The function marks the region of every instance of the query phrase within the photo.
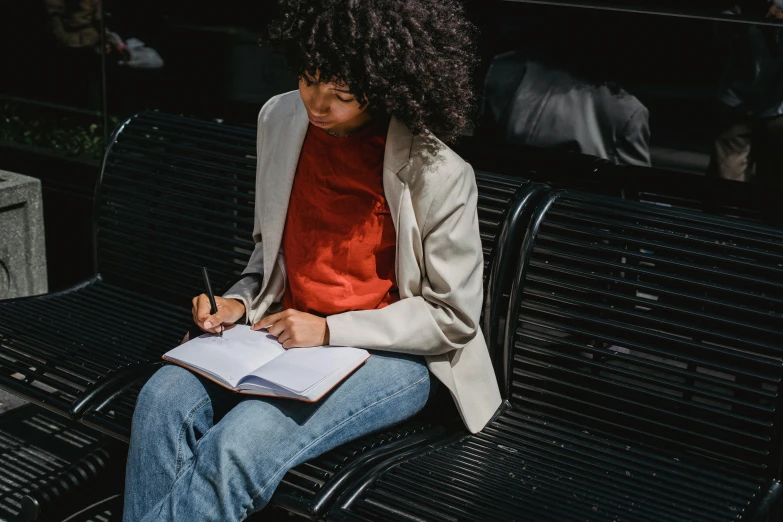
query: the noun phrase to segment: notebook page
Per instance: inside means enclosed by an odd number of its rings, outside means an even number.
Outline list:
[[[281,344],[272,336],[265,332],[251,330],[249,325],[238,325],[224,331],[223,337],[213,334],[204,334],[181,345],[166,353],[164,358],[175,360],[192,367],[218,376],[234,388],[241,378],[285,352]]]
[[[324,346],[320,347],[291,349],[267,364],[252,372],[252,375],[298,394],[302,394],[325,379],[330,377],[336,382],[340,380],[352,369],[368,357],[369,353],[365,350],[356,348]]]
[[[242,378],[239,382],[237,388],[240,393],[268,396],[283,397],[302,400],[310,402],[315,402],[319,400],[347,376],[359,367],[366,360],[363,358],[358,358],[347,365],[336,370],[316,384],[301,393],[296,393],[280,386],[259,378],[252,374]]]
[[[289,398],[296,399],[300,398],[298,395],[270,382],[258,378],[251,374],[244,377],[240,380],[237,386],[237,390],[241,393],[250,395],[254,395]]]

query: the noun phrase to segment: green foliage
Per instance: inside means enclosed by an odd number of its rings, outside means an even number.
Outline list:
[[[91,160],[101,160],[104,148],[103,132],[99,118],[86,116],[82,114],[49,109],[44,107],[12,101],[0,101],[0,142],[29,146],[44,149],[67,156]],[[109,122],[112,128],[119,122],[118,118],[111,117]]]

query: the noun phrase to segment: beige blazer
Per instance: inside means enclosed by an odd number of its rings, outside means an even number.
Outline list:
[[[477,215],[477,190],[472,167],[432,135],[413,136],[404,123],[391,119],[384,156],[383,187],[397,235],[396,274],[401,300],[380,310],[353,311],[327,317],[331,344],[414,354],[425,356],[429,369],[450,391],[467,428],[474,433],[482,429],[501,404],[501,398],[484,338],[479,327],[483,288],[482,280],[483,262]],[[258,156],[254,232],[255,247],[244,274],[262,274],[266,277],[242,279],[223,296],[243,300],[247,311],[246,322],[253,323],[279,308],[286,284],[285,260],[281,242],[294,176],[309,121],[298,91],[275,96],[261,108],[258,119]]]

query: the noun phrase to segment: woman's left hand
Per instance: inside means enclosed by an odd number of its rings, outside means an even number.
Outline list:
[[[329,333],[326,319],[321,317],[291,309],[288,309],[282,312],[268,316],[255,323],[252,327],[253,330],[267,329],[269,333],[277,338],[284,348],[301,348],[325,345],[329,343]]]

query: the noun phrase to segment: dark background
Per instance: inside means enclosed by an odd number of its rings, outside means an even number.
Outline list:
[[[158,51],[166,63],[161,70],[136,70],[118,66],[109,56],[103,69],[100,55],[91,50],[75,52],[58,48],[47,32],[43,0],[6,0],[0,4],[0,79],[0,168],[42,178],[43,185],[50,289],[58,290],[92,274],[92,204],[104,140],[118,122],[139,110],[153,109],[242,124],[254,124],[259,107],[272,95],[297,88],[281,57],[255,44],[259,33],[276,11],[275,1],[226,0],[205,4],[181,0],[128,2],[105,0],[105,25],[125,38],[137,37]],[[720,12],[735,2],[689,1],[645,0],[615,2],[571,1],[586,7],[565,6],[557,2],[522,2],[499,0],[468,0],[465,7],[483,35],[477,46],[483,62],[474,79],[479,90],[489,59],[506,50],[553,46],[578,53],[583,41],[597,42],[603,51],[579,58],[623,85],[650,109],[652,166],[701,175],[706,169],[716,129],[714,93],[727,57],[731,29],[747,22],[771,23],[763,18],[768,6],[764,0],[745,0],[744,16],[728,18]]]

